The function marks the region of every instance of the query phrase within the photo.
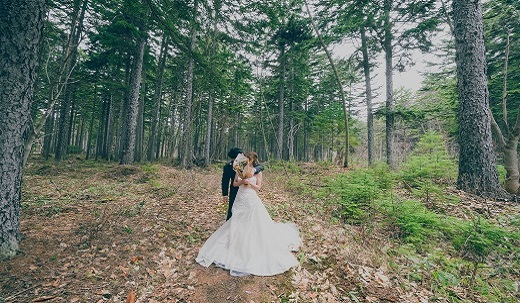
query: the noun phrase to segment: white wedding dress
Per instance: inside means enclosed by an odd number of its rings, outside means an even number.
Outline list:
[[[242,276],[250,274],[260,276],[269,276],[282,273],[295,266],[300,264],[291,251],[297,251],[301,243],[298,229],[294,223],[279,223],[272,220],[256,191],[249,186],[241,185],[233,205],[231,218],[212,234],[199,251],[196,262],[207,268],[213,263],[218,266],[227,269],[234,276]],[[250,183],[256,184],[256,176],[249,179]]]

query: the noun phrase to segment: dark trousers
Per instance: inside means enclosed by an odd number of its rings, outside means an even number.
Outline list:
[[[231,218],[232,214],[232,208],[238,191],[238,187],[231,186],[229,193],[228,207],[227,216],[226,220],[229,220]]]

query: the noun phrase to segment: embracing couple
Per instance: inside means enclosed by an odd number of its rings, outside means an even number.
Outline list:
[[[228,202],[228,210],[226,222],[212,234],[199,251],[196,261],[203,266],[208,267],[213,263],[218,266],[230,271],[231,276],[244,276],[248,275],[269,276],[282,273],[295,266],[300,264],[291,251],[296,251],[302,245],[298,229],[294,223],[286,223],[274,222],[271,218],[257,193],[262,187],[262,172],[264,167],[259,164],[257,154],[253,152],[244,153],[240,148],[234,148],[229,151],[228,155],[232,160],[224,166],[222,178],[222,192],[224,200]]]

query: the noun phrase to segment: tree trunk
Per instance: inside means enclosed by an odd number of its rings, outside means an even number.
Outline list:
[[[289,161],[294,161],[294,138],[296,134],[296,132],[294,120],[294,66],[291,66],[290,81],[290,85],[289,92],[291,97],[290,98],[290,111],[289,130],[287,138],[288,142],[288,147]]]
[[[104,117],[103,117],[105,128],[104,126],[104,131],[101,135],[103,136],[102,157],[104,159],[108,160],[109,156],[110,142],[110,138],[109,138],[111,130],[111,126],[112,106],[112,94],[110,94],[110,96],[107,101],[108,103],[106,107],[106,111]]]
[[[84,127],[84,120],[83,116],[80,116],[79,119],[78,126],[76,132],[75,138],[74,145],[78,147],[78,151],[82,149],[81,139],[82,141],[82,134]]]
[[[137,162],[141,162],[142,158],[143,151],[144,131],[144,107],[146,91],[146,73],[143,69],[142,76],[142,88],[141,97],[139,98],[138,111],[136,127],[136,138],[135,149],[134,154],[135,152],[134,160]]]
[[[125,133],[126,125],[127,124],[126,119],[125,109],[127,104],[129,89],[125,89],[122,93],[122,97],[119,102],[118,119],[118,123],[115,138],[115,149],[114,153],[115,159],[120,161],[123,148],[123,137]],[[132,65],[132,59],[129,55],[125,63],[125,78],[124,82],[127,87],[131,86],[130,85],[130,76]]]
[[[134,155],[136,136],[137,121],[139,102],[140,83],[141,83],[143,61],[145,45],[146,45],[146,39],[142,38],[139,42],[136,50],[131,70],[129,90],[126,103],[127,105],[124,112],[122,114],[126,115],[126,123],[124,131],[122,134],[122,147],[120,160],[120,164],[125,165],[133,164],[134,160]]]
[[[73,145],[73,139],[75,127],[76,115],[76,103],[75,101],[76,89],[73,85],[72,91],[71,102],[71,109],[69,121],[68,126],[69,126],[67,140],[67,146],[72,145]]]
[[[214,102],[213,93],[211,92],[209,93],[208,108],[207,127],[206,131],[205,150],[205,157],[204,155],[205,160],[204,165],[208,167],[211,162],[210,154],[211,140],[212,133],[213,115],[213,106]]]
[[[65,87],[65,93],[62,99],[60,106],[59,114],[57,139],[57,143],[54,160],[59,161],[63,160],[64,156],[67,152],[67,142],[68,120],[69,110],[71,97],[70,86]]]
[[[96,140],[95,159],[96,161],[99,157],[103,157],[104,136],[102,135],[104,132],[104,124],[105,126],[104,119],[103,119],[105,115],[107,105],[104,99],[104,96],[102,96],[100,102],[101,100],[101,109],[99,113],[98,122],[98,127]]]
[[[185,109],[184,121],[183,138],[183,143],[181,159],[181,167],[186,168],[191,167],[193,152],[193,129],[192,112],[193,94],[194,60],[193,55],[191,52],[188,67],[187,76],[187,80],[185,92],[186,92]],[[193,13],[194,11],[190,36],[191,36],[190,51],[193,52],[195,48],[196,38],[196,32],[195,21],[197,9],[198,1],[194,1]]]
[[[368,161],[368,165],[371,166],[374,164],[374,129],[373,120],[372,97],[370,70],[367,41],[365,28],[363,25],[360,29],[361,37],[363,61],[363,68],[365,80],[365,92],[367,111],[367,129]]]
[[[0,42],[0,71],[0,133],[0,260],[16,255],[20,238],[20,206],[23,162],[24,158],[24,137],[30,116],[30,106],[33,93],[33,86],[37,75],[38,61],[42,32],[45,4],[44,0],[0,0],[2,11],[0,15]]]
[[[96,102],[94,98],[93,105],[93,107],[90,120],[88,133],[86,151],[86,159],[87,161],[90,157],[91,151],[92,138],[93,134],[93,129],[95,117]]]
[[[150,135],[148,144],[147,159],[149,161],[154,161],[156,142],[156,132],[158,121],[160,117],[159,115],[160,111],[162,94],[162,87],[165,64],[167,56],[168,50],[168,38],[164,35],[162,42],[159,58],[158,74],[155,83],[155,90],[153,99],[154,105],[154,110],[152,119],[151,124]]]
[[[493,148],[491,133],[491,115],[489,106],[483,33],[483,18],[481,1],[453,0],[453,9],[456,51],[456,60],[458,81],[457,81],[459,104],[458,116],[459,120],[459,174],[457,182],[458,189],[486,197],[497,197],[503,195],[499,182],[496,166],[496,158]]]
[[[278,103],[279,111],[279,122],[278,126],[277,147],[277,157],[279,160],[283,160],[283,142],[284,120],[284,99],[286,66],[285,65],[286,60],[285,57],[285,46],[282,46],[280,57],[280,61],[281,75],[279,93]]]
[[[111,92],[109,101],[110,103],[109,112],[107,120],[106,142],[105,151],[106,151],[105,158],[106,160],[110,160],[112,157],[112,148],[114,137],[114,113],[115,103],[113,99],[113,95]]]
[[[508,139],[504,149],[504,166],[506,170],[505,186],[505,190],[511,193],[517,193],[520,187],[520,180],[519,182],[520,175],[519,170],[518,151],[517,153],[519,137],[517,136],[513,136]]]
[[[48,160],[51,151],[52,143],[54,128],[54,114],[52,114],[50,118],[46,120],[45,126],[44,141],[43,149],[42,153],[46,161],[47,160]],[[24,163],[26,163],[26,160],[24,160]]]
[[[393,92],[393,49],[392,42],[393,38],[392,31],[392,24],[390,20],[390,15],[392,7],[392,0],[384,0],[385,19],[384,38],[383,46],[385,53],[385,64],[386,68],[385,72],[386,80],[386,116],[385,114],[386,122],[386,157],[387,163],[392,169],[396,168],[394,145],[395,135],[394,112],[395,108]]]

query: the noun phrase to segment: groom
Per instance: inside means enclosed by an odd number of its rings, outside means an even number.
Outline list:
[[[223,201],[228,203],[227,217],[226,220],[230,219],[232,215],[232,207],[238,191],[238,187],[233,186],[233,182],[236,174],[233,168],[233,163],[238,154],[243,153],[242,149],[236,147],[231,149],[228,153],[228,157],[232,159],[223,167],[222,182],[222,191]],[[253,168],[255,168],[255,174],[260,172],[264,170],[264,167],[260,164],[259,164]]]

